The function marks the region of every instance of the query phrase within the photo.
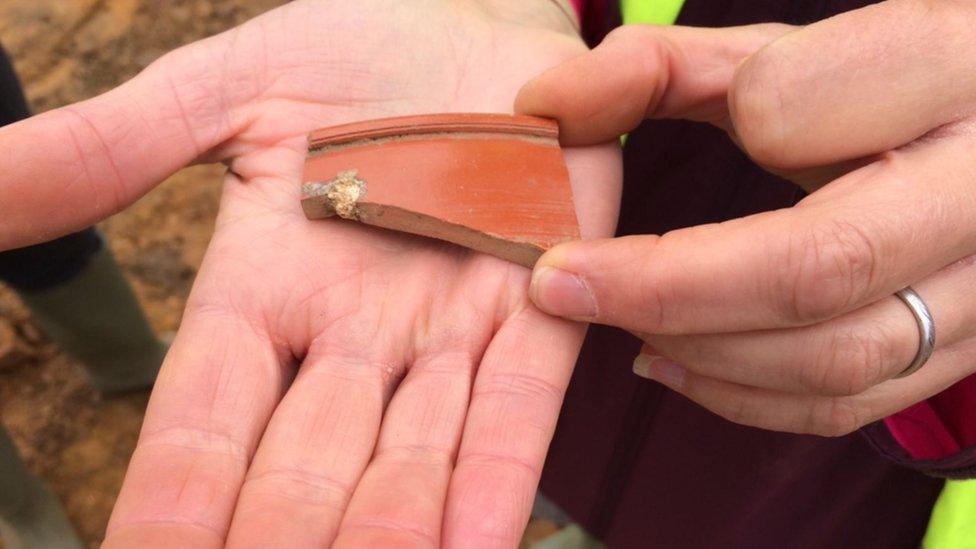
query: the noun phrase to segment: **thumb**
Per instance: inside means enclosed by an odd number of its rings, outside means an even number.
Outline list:
[[[175,171],[192,162],[237,131],[229,115],[234,102],[229,99],[217,67],[212,62],[225,40],[215,37],[169,53],[127,83],[100,96],[42,114],[0,129],[0,250],[38,243],[84,228],[123,209]]]
[[[562,142],[568,145],[583,145],[610,141],[633,129],[645,118],[680,118],[713,123],[728,130],[729,113],[726,96],[736,68],[741,61],[777,38],[793,30],[790,26],[775,23],[719,29],[638,25],[624,26],[614,31],[594,50],[551,69],[527,83],[521,90],[515,101],[516,112],[558,119]]]

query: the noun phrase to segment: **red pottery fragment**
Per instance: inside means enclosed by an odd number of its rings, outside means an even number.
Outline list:
[[[317,130],[310,135],[302,191],[302,207],[309,220],[337,216],[380,227],[440,239],[531,267],[543,252],[557,244],[580,238],[568,174],[558,143],[558,128],[555,122],[534,117],[493,114],[436,114],[374,120]]]

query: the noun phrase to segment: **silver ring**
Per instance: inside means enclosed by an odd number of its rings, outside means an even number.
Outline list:
[[[916,320],[919,330],[919,347],[914,359],[908,367],[896,376],[896,378],[905,377],[917,371],[926,363],[933,353],[935,344],[935,327],[933,317],[927,306],[918,294],[910,287],[906,287],[895,294],[911,311]]]

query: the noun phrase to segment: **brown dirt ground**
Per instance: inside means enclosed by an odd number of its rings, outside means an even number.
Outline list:
[[[30,468],[47,481],[67,507],[69,515],[83,537],[94,548],[100,542],[138,434],[148,394],[103,399],[86,385],[78,365],[47,341],[11,292],[0,286],[0,416]],[[166,51],[231,27],[277,5],[283,0],[5,0],[0,3],[0,39],[15,63],[33,110],[39,112],[98,95],[131,77]],[[185,300],[210,237],[217,206],[222,169],[216,166],[199,166],[180,171],[131,208],[100,224],[158,333],[176,331]],[[552,531],[552,526],[537,521],[530,528],[534,538]]]

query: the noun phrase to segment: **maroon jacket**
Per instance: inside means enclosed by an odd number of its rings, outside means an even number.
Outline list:
[[[975,476],[976,435],[969,426],[937,421],[944,407],[976,402],[976,384],[973,379],[935,399],[846,437],[826,438],[770,432],[732,424],[655,383],[633,376],[630,365],[641,344],[622,330],[594,325],[590,330],[573,378],[543,475],[541,490],[587,529],[612,547],[704,548],[918,548],[943,480],[934,476]],[[796,187],[757,168],[717,128],[679,121],[647,122],[629,136],[625,152],[625,188],[618,234],[662,233],[676,228],[725,220],[792,204],[801,196]],[[867,0],[686,0],[678,24],[713,27],[776,21],[802,25],[874,2]],[[614,9],[593,9],[591,4],[587,13],[601,18],[604,30],[613,25]],[[909,439],[927,443],[912,448]],[[592,16],[585,28],[595,30]]]

